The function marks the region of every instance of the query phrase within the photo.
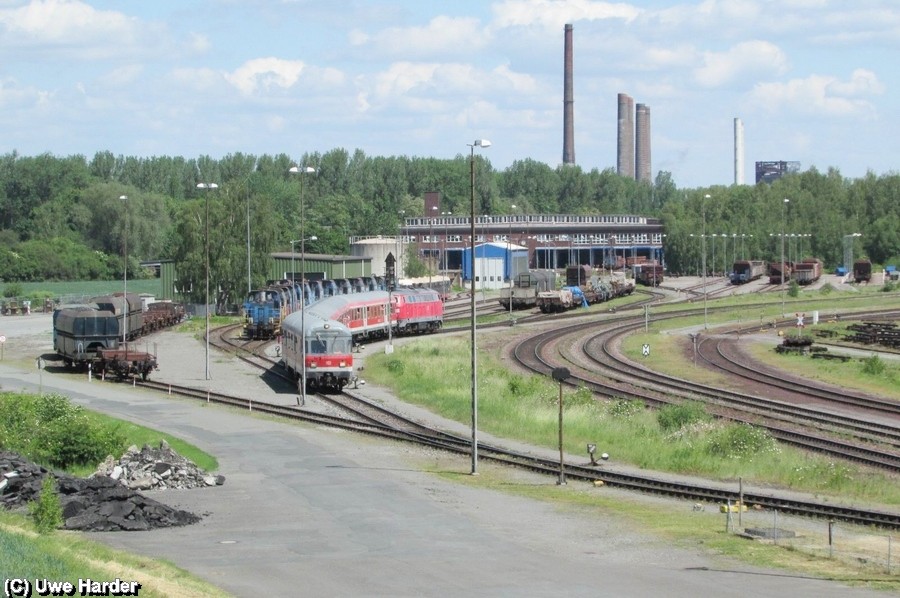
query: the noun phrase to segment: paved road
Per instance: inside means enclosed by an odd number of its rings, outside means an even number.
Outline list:
[[[861,597],[883,595],[779,572],[763,571],[670,546],[613,518],[594,513],[560,512],[553,506],[467,486],[417,471],[419,465],[433,465],[438,459],[411,448],[326,429],[285,424],[188,401],[153,395],[120,384],[64,380],[44,373],[44,391],[58,387],[83,405],[178,435],[217,456],[227,483],[217,488],[152,494],[156,499],[205,516],[198,525],[140,533],[90,534],[97,540],[144,555],[165,558],[235,595],[382,596],[635,596],[662,595],[674,597],[719,596]],[[4,389],[37,388],[38,373],[0,362],[0,385]],[[468,473],[468,461],[463,459],[442,466],[450,477]],[[534,478],[533,483],[553,484],[553,480]]]

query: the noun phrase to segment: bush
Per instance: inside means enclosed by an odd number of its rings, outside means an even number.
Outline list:
[[[896,286],[894,282],[891,280],[886,280],[881,290],[884,292],[892,292],[894,291]]]
[[[63,522],[62,510],[55,480],[51,475],[47,475],[43,482],[41,491],[38,499],[29,503],[29,512],[39,533],[44,534],[51,532],[61,526]]]
[[[22,296],[23,292],[23,288],[21,284],[17,283],[10,283],[4,286],[3,295],[6,298],[16,298]]]
[[[609,405],[609,415],[615,418],[628,419],[641,413],[645,410],[645,406],[644,402],[640,400],[616,399]]]
[[[830,283],[826,283],[819,289],[819,293],[823,295],[828,295],[834,291],[834,286]]]
[[[657,421],[661,429],[665,432],[670,432],[698,423],[710,421],[711,419],[702,403],[695,401],[687,401],[682,403],[673,405],[668,405],[660,409],[657,414]]]
[[[883,375],[886,369],[886,366],[883,360],[877,355],[874,354],[869,357],[862,360],[862,370],[864,374],[872,376],[878,376]]]
[[[750,460],[754,455],[777,451],[777,446],[774,440],[766,430],[747,424],[729,424],[711,436],[707,449],[710,454],[716,456],[727,459]]]
[[[125,451],[126,438],[117,427],[107,427],[92,420],[84,409],[71,403],[61,395],[50,394],[37,397],[30,395],[5,393],[0,395],[0,447],[18,452],[40,463],[63,469],[78,465],[95,465],[111,454],[118,455]]]
[[[789,286],[788,291],[788,295],[793,298],[799,297],[800,292],[800,288],[799,283],[795,280],[791,280]]]
[[[392,359],[387,363],[387,367],[388,371],[395,375],[399,376],[403,374],[405,366],[403,361],[398,359]]]

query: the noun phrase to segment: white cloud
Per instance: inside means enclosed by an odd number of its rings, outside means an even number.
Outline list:
[[[747,74],[757,73],[769,75],[781,75],[787,70],[787,57],[779,48],[770,42],[756,40],[739,43],[733,46],[727,51],[723,53],[706,53],[703,57],[703,65],[694,72],[696,81],[705,87],[714,87],[722,85]]]
[[[437,16],[422,27],[395,27],[382,30],[372,35],[356,30],[352,31],[347,37],[352,45],[372,47],[380,54],[409,58],[440,54],[450,51],[457,52],[461,49],[476,50],[487,45],[490,40],[489,34],[482,28],[477,18],[453,18],[445,16]]]
[[[566,24],[581,21],[594,21],[612,19],[622,20],[629,22],[635,19],[643,12],[632,4],[620,3],[600,2],[592,0],[506,0],[492,5],[495,26],[501,28],[536,25],[552,30],[558,30]]]
[[[794,79],[784,83],[774,82],[757,84],[750,95],[751,102],[764,110],[772,112],[783,110],[809,115],[867,117],[873,114],[874,108],[871,102],[863,97],[884,93],[884,87],[872,72],[862,69],[856,69],[852,74],[850,80],[842,81],[832,76],[812,75],[803,79]]]
[[[224,74],[226,80],[246,95],[252,95],[261,89],[266,92],[275,87],[286,89],[296,84],[306,65],[301,61],[279,59],[274,57],[266,57],[249,60],[232,72]]]

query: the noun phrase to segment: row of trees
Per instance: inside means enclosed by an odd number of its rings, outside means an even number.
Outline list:
[[[164,258],[177,260],[182,281],[200,290],[205,274],[206,207],[208,202],[212,276],[220,290],[217,303],[235,302],[246,287],[246,241],[249,216],[252,269],[261,285],[266,257],[271,251],[289,251],[291,240],[300,238],[301,188],[305,217],[304,237],[317,236],[306,245],[310,252],[347,253],[350,235],[395,235],[402,218],[424,214],[424,192],[441,191],[443,208],[456,213],[469,213],[470,156],[461,154],[452,159],[366,156],[362,151],[335,150],[322,154],[259,156],[236,153],[220,159],[168,157],[138,158],[99,152],[93,158],[7,155],[0,157],[0,249],[0,276],[4,281],[121,277],[126,239],[131,274],[141,259]],[[496,172],[485,155],[476,155],[476,198],[481,214],[507,214],[515,204],[518,213],[635,214],[661,218],[666,228],[666,260],[671,271],[694,272],[700,265],[701,234],[707,234],[707,263],[716,249],[716,258],[778,259],[780,233],[803,235],[802,254],[819,257],[832,266],[840,262],[844,235],[860,232],[856,252],[883,264],[900,256],[900,237],[894,225],[900,215],[900,176],[892,174],[848,180],[832,169],[824,174],[812,169],[766,185],[678,189],[668,172],[660,172],[652,185],[617,176],[612,169],[586,171],[576,166],[551,167],[527,158]],[[295,164],[314,166],[316,173],[297,175],[288,172]],[[197,189],[199,182],[216,182],[216,190]]]

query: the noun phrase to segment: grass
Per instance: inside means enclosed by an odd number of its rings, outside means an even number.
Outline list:
[[[86,540],[81,534],[57,530],[47,534],[36,534],[33,522],[22,513],[0,510],[0,571],[6,572],[5,578],[46,579],[76,583],[78,579],[110,580],[117,577],[125,581],[134,580],[143,583],[140,596],[222,596],[222,591],[163,561],[147,559],[112,550],[100,544]],[[147,444],[157,447],[163,439],[177,452],[207,471],[217,471],[218,464],[215,458],[183,440],[147,427],[116,419],[100,413],[84,410],[87,417],[91,420],[116,429],[125,436],[127,445],[143,446]],[[97,464],[86,464],[70,468],[68,473],[83,477],[95,472]]]
[[[15,284],[22,288],[24,297],[45,293],[52,297],[59,297],[77,295],[92,297],[122,291],[124,287],[124,280],[110,280],[106,281],[77,281],[4,283],[0,283],[0,297],[8,285]],[[152,295],[160,295],[160,280],[155,278],[135,279],[127,282],[129,292],[146,293]]]
[[[565,390],[564,449],[573,454],[583,454],[586,443],[597,443],[598,452],[607,452],[616,460],[643,468],[729,480],[743,477],[748,482],[822,494],[835,501],[860,500],[887,505],[900,505],[900,486],[895,478],[786,447],[762,443],[751,449],[742,448],[746,442],[757,442],[722,424],[699,424],[668,433],[658,424],[656,412],[594,401],[587,390]],[[392,388],[401,400],[420,405],[455,421],[466,423],[471,419],[470,352],[466,338],[425,339],[399,347],[393,355],[374,355],[367,359],[366,375],[371,381]],[[479,428],[491,434],[554,449],[558,442],[558,386],[548,378],[510,372],[497,356],[483,351],[479,356]],[[637,335],[627,343],[639,351],[646,338],[652,346],[650,368],[682,372],[691,368],[676,337],[657,333],[648,337]],[[714,375],[714,383],[728,382],[721,376]]]
[[[78,579],[138,581],[141,585],[139,596],[158,597],[178,596],[189,597],[224,596],[224,591],[167,562],[129,554],[86,539],[79,533],[58,531],[45,535],[36,535],[27,519],[20,514],[0,511],[0,568],[5,578],[44,579],[77,584]]]
[[[725,531],[724,516],[711,509],[695,512],[682,502],[684,509],[672,508],[673,503],[642,495],[579,484],[570,484],[564,487],[516,479],[508,469],[484,463],[478,477],[451,472],[448,467],[422,462],[422,468],[451,481],[554,504],[560,511],[593,517],[600,515],[614,519],[615,525],[642,530],[651,530],[654,535],[689,550],[701,550],[708,554],[736,559],[754,566],[789,571],[878,590],[897,591],[900,587],[900,576],[887,574],[884,565],[886,541],[862,558],[826,558],[827,550],[814,548],[827,546],[827,527],[819,533],[805,531],[801,546],[793,546],[783,542],[778,545],[762,541],[752,541]]]

